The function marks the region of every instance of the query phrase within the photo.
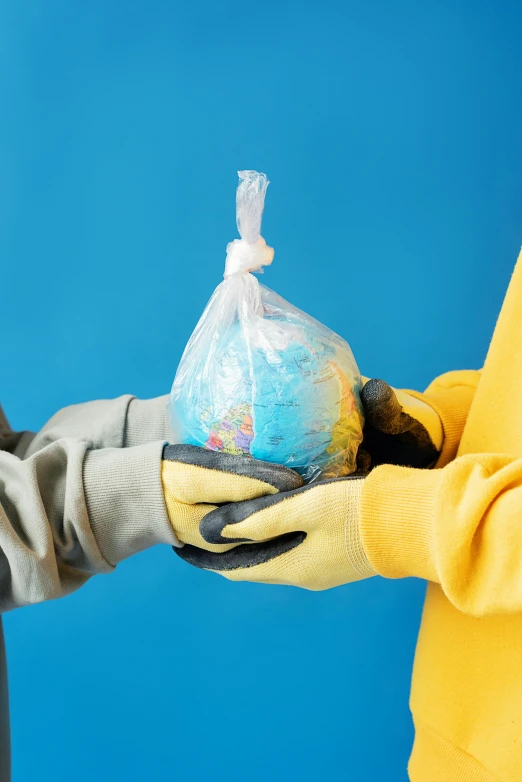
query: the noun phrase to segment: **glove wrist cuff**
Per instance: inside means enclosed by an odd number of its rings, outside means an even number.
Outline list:
[[[364,479],[346,479],[347,499],[347,516],[345,528],[345,549],[351,568],[360,579],[368,578],[376,575],[376,571],[372,566],[365,552],[362,540],[360,528],[361,516],[361,500],[364,482]]]
[[[385,465],[375,469],[365,481],[361,502],[361,535],[365,551],[372,565],[379,574],[387,578],[417,577],[438,582],[433,529],[437,496],[443,474],[441,470],[421,470]]]

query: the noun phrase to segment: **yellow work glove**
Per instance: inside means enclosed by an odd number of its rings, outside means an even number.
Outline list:
[[[232,580],[295,585],[312,590],[322,590],[366,578],[375,574],[364,552],[359,531],[359,502],[364,479],[348,477],[310,484],[304,487],[247,501],[228,504],[214,510],[202,518],[199,527],[206,549],[219,545],[228,547],[220,553],[191,545],[176,550],[177,554],[187,562],[198,567],[215,571]],[[254,477],[257,462],[252,459]]]
[[[179,543],[186,543],[216,552],[224,551],[231,546],[214,545],[203,538],[200,533],[200,523],[207,514],[223,503],[232,503],[274,494],[280,491],[291,490],[303,485],[300,476],[285,467],[255,461],[247,456],[234,456],[188,445],[168,445],[164,447],[161,468],[161,478],[168,517]]]
[[[442,446],[443,432],[441,421],[435,410],[419,395],[393,389],[382,380],[365,380],[361,396],[365,414],[364,436],[358,459],[358,475],[316,483],[307,486],[221,506],[204,516],[199,525],[199,534],[203,542],[186,538],[187,545],[175,552],[191,565],[217,572],[232,580],[295,585],[312,590],[322,590],[375,575],[363,549],[359,527],[360,498],[364,481],[363,475],[376,465],[386,463],[419,467],[432,467],[437,460]],[[261,481],[266,465],[251,459],[250,479]]]
[[[394,389],[382,380],[363,378],[364,385],[361,394],[361,399],[365,415],[365,424],[363,432],[363,441],[359,449],[357,463],[359,472],[366,473],[372,468],[381,464],[392,464],[420,468],[433,467],[440,455],[444,439],[442,422],[438,414],[422,394]]]

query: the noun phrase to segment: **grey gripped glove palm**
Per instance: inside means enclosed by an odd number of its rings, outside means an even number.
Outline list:
[[[403,392],[396,392],[384,381],[372,380],[365,383],[362,393],[366,422],[358,473],[349,477],[324,481],[243,501],[224,504],[203,515],[199,524],[200,543],[181,537],[188,545],[176,550],[177,555],[194,566],[217,572],[231,580],[295,585],[312,590],[322,590],[375,575],[361,541],[359,511],[365,471],[371,466],[386,463],[420,467],[431,467],[436,461],[442,445],[442,426],[438,414],[423,400]],[[267,465],[245,457],[250,461],[249,478],[258,479],[267,474]],[[285,468],[272,465],[270,475],[273,486],[279,482]],[[164,459],[170,458],[175,446],[165,448]]]

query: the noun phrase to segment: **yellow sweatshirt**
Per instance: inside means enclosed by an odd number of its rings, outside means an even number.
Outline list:
[[[446,439],[438,470],[425,471],[385,466],[376,469],[367,480],[363,494],[362,531],[365,549],[374,568],[385,577],[416,576],[430,581],[418,641],[410,702],[417,732],[408,771],[412,782],[522,782],[522,252],[502,308],[482,373],[455,372],[438,379],[425,394],[442,417]]]

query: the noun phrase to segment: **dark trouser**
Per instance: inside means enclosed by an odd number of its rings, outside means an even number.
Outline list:
[[[9,782],[10,778],[11,755],[10,749],[9,705],[6,656],[1,618],[0,619],[0,782]],[[16,443],[10,431],[8,423],[0,406],[0,449],[11,450]]]
[[[10,778],[11,755],[10,748],[9,705],[8,692],[7,669],[4,640],[1,619],[0,620],[0,782],[9,782]]]

